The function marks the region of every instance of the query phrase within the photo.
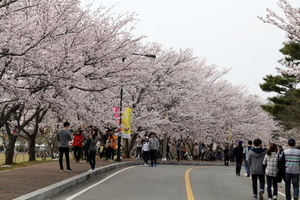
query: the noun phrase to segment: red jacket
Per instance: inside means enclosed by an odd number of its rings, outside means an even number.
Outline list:
[[[73,146],[82,147],[83,145],[84,140],[84,136],[80,134],[76,134],[73,139]]]

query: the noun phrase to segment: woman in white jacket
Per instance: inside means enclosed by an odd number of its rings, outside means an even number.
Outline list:
[[[144,143],[143,141],[142,152],[144,163],[144,164],[146,167],[149,159],[149,150],[148,152],[149,148],[148,141],[149,141],[149,137],[146,137]]]
[[[270,148],[268,149],[263,161],[263,165],[266,165],[266,171],[265,169],[267,180],[267,184],[268,200],[277,200],[277,196],[278,188],[277,183],[276,176],[278,169],[278,163],[277,146],[276,144],[272,143],[271,145],[270,143]],[[273,185],[273,194],[272,196],[272,191],[271,189]]]

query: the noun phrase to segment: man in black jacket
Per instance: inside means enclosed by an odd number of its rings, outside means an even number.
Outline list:
[[[238,144],[238,146],[234,148],[233,152],[236,158],[236,175],[239,176],[240,176],[240,173],[243,160],[243,148],[242,143],[243,145],[243,141],[239,141]]]

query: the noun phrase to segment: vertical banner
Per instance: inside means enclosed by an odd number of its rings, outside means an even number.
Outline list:
[[[132,109],[130,108],[124,108],[123,112],[122,113],[122,126],[123,124],[122,130],[123,134],[123,138],[129,138],[131,137],[130,132],[131,134],[131,117]]]
[[[119,115],[120,108],[118,107],[113,107],[112,109],[114,117],[115,120],[118,125],[120,124],[120,113]]]

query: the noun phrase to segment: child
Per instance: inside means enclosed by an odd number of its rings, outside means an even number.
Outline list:
[[[101,141],[99,148],[98,147],[98,151],[100,159],[101,162],[102,160],[102,158],[104,154],[104,148],[105,150],[104,145]]]

